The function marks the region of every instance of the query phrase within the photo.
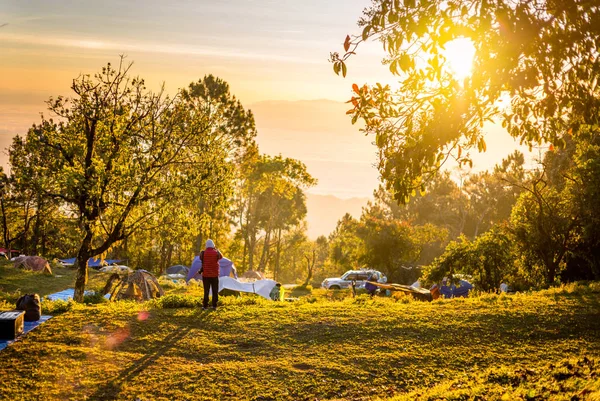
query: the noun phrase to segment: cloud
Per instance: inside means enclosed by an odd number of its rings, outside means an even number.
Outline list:
[[[245,51],[233,48],[157,43],[137,42],[118,42],[102,40],[91,38],[55,37],[38,35],[16,34],[0,34],[0,44],[12,43],[21,45],[50,46],[55,47],[113,51],[124,53],[136,52],[145,53],[153,53],[190,56],[209,56],[221,58],[270,61],[299,64],[322,64],[323,60],[313,60],[303,57]]]

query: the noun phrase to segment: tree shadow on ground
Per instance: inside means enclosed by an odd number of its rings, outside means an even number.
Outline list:
[[[154,342],[155,346],[147,348],[147,354],[137,360],[133,361],[115,377],[99,387],[94,393],[90,395],[88,399],[93,400],[113,400],[118,399],[124,384],[134,379],[150,366],[152,366],[156,361],[170,350],[176,347],[178,343],[188,336],[192,329],[191,327],[178,327],[175,331],[168,333],[162,341]]]

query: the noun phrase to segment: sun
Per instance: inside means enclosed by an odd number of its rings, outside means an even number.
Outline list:
[[[452,74],[458,81],[462,81],[471,74],[472,64],[475,52],[475,49],[471,40],[463,37],[451,41],[445,44],[445,48],[441,53],[446,59]]]

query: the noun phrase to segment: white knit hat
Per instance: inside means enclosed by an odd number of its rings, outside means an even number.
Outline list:
[[[216,248],[214,243],[212,239],[208,239],[206,242],[206,248]]]

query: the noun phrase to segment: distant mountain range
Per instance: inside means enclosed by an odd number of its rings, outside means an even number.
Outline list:
[[[318,195],[309,193],[307,196],[307,203],[308,215],[307,213],[308,229],[307,234],[309,238],[314,240],[321,235],[328,236],[335,228],[337,223],[346,213],[350,213],[353,217],[357,218],[361,216],[362,209],[367,203],[370,198],[358,198],[342,199],[332,195]]]

